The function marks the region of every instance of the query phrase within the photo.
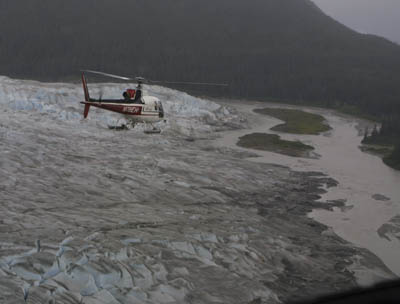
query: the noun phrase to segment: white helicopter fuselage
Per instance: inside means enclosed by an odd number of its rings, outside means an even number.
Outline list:
[[[126,119],[135,123],[155,123],[160,121],[164,119],[164,114],[162,105],[161,101],[157,98],[152,96],[143,96],[141,99],[142,104],[132,104],[128,103],[123,105],[122,113]]]
[[[143,96],[139,101],[134,103],[130,102],[118,102],[120,103],[113,102],[109,102],[106,100],[99,101],[95,100],[87,102],[82,102],[83,104],[88,105],[107,110],[118,113],[123,115],[125,119],[133,123],[155,123],[164,120],[164,113],[161,101],[157,98],[152,96]]]

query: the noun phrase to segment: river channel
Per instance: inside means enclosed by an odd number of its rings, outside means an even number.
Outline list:
[[[400,215],[400,172],[392,169],[384,164],[381,159],[377,156],[362,152],[359,147],[362,139],[359,129],[359,125],[364,125],[368,122],[353,117],[345,116],[329,110],[317,108],[288,106],[270,103],[229,101],[228,105],[233,106],[249,120],[249,128],[239,130],[223,132],[221,138],[216,141],[214,145],[244,150],[249,150],[236,146],[239,137],[256,132],[278,134],[285,140],[299,140],[314,147],[318,157],[312,158],[296,158],[266,151],[252,150],[259,156],[250,158],[251,161],[280,164],[297,171],[316,171],[325,173],[339,182],[338,186],[327,189],[327,193],[322,196],[321,201],[336,200],[344,200],[346,206],[342,208],[336,208],[332,211],[322,210],[315,210],[308,215],[333,229],[336,234],[357,246],[368,249],[380,258],[393,273],[400,277],[400,240],[394,237],[386,238],[379,236],[378,229],[396,216]],[[271,131],[270,128],[283,122],[277,119],[265,115],[254,113],[254,108],[275,107],[299,109],[324,116],[332,130],[321,135],[296,135]],[[376,194],[385,196],[385,200],[376,200]]]

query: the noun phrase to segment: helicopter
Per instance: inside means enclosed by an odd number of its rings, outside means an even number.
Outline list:
[[[145,133],[159,133],[162,131],[154,127],[153,124],[165,120],[165,113],[162,103],[159,98],[152,96],[146,96],[143,92],[143,83],[166,84],[183,84],[196,85],[219,86],[229,86],[226,84],[189,82],[158,81],[146,79],[142,77],[135,77],[133,78],[106,73],[98,71],[88,70],[82,70],[82,75],[81,75],[85,101],[80,102],[85,105],[83,114],[84,118],[87,118],[91,106],[114,112],[121,114],[129,123],[133,127],[138,123],[150,124],[153,127],[152,130],[145,130]],[[123,92],[123,99],[95,99],[90,97],[85,72],[104,76],[137,83],[136,89],[128,89]],[[125,124],[121,127],[108,127],[111,129],[129,129]]]

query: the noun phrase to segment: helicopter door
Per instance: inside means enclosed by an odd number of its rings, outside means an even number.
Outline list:
[[[160,118],[163,118],[164,116],[164,112],[162,104],[159,100],[157,103],[158,107],[159,115]]]
[[[146,105],[145,103],[144,107],[144,111],[150,112],[154,111],[154,106],[150,105]]]

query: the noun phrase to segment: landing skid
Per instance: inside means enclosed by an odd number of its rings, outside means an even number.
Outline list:
[[[112,130],[120,131],[125,130],[129,130],[129,127],[125,124],[118,126],[108,126],[109,129]]]
[[[152,128],[150,129],[147,128],[147,124],[145,122],[145,128],[144,133],[147,134],[157,134],[161,133],[161,129],[159,129],[153,126],[154,125],[150,123],[150,124]]]
[[[145,130],[144,133],[147,134],[160,134],[161,132],[161,130],[159,129],[153,128],[155,129]]]
[[[130,129],[128,124],[124,124],[120,125],[119,124],[120,119],[119,118],[115,126],[108,126],[109,129],[119,131],[125,130],[129,130]],[[134,124],[132,124],[132,127],[134,127]]]
[[[135,123],[131,123],[127,124],[118,125],[119,120],[115,126],[109,126],[107,127],[111,130],[119,131],[128,130],[131,128],[134,128],[136,124]],[[143,132],[146,134],[159,134],[161,133],[161,129],[157,128],[152,124],[150,124],[151,126],[151,128],[147,128],[148,124],[145,123],[145,128]]]

